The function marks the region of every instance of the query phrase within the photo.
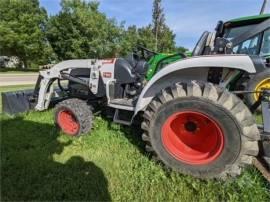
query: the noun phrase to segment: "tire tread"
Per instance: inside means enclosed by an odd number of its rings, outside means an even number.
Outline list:
[[[89,133],[91,131],[93,124],[92,126],[93,120],[93,114],[90,106],[84,101],[77,98],[70,98],[72,99],[67,99],[59,103],[55,106],[55,113],[56,111],[55,118],[55,122],[57,125],[57,112],[62,108],[66,108],[71,110],[75,115],[80,125],[80,129],[77,135],[75,136],[78,136]]]
[[[251,165],[253,157],[257,155],[259,151],[258,145],[258,141],[260,138],[260,134],[255,122],[253,116],[245,104],[236,96],[228,91],[221,88],[210,83],[199,84],[195,81],[193,81],[189,83],[177,83],[168,89],[164,90],[154,98],[145,111],[144,122],[142,122],[142,129],[144,130],[143,139],[146,143],[146,150],[151,152],[155,159],[160,159],[159,157],[151,145],[151,139],[149,135],[150,126],[151,120],[153,120],[155,115],[161,106],[170,100],[179,98],[184,97],[196,96],[205,99],[209,100],[209,102],[213,102],[228,111],[231,116],[235,119],[240,127],[241,133],[242,146],[241,152],[236,160],[232,165],[228,165],[226,169],[217,176],[213,177],[223,179],[229,176],[236,176],[240,174],[242,168],[246,165]],[[170,96],[168,92],[172,92]],[[201,173],[198,173],[199,178]]]

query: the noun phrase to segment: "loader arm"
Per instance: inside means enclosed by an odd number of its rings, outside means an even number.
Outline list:
[[[50,103],[53,96],[58,96],[54,89],[53,82],[60,79],[67,80],[87,86],[94,94],[97,93],[98,84],[99,76],[99,68],[102,64],[102,61],[97,60],[84,59],[86,60],[68,60],[57,64],[48,70],[40,71],[40,72],[35,88],[34,94],[34,98],[37,99],[37,103],[35,107],[36,110],[40,111],[44,110],[48,108]],[[90,68],[91,72],[89,82],[87,82],[81,79],[74,77],[70,75],[71,70],[77,68]]]

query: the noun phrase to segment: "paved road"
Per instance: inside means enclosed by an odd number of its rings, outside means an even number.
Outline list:
[[[0,86],[20,85],[35,84],[36,81],[38,76],[38,73],[27,73],[23,74],[11,73],[13,74],[5,73],[0,74]]]

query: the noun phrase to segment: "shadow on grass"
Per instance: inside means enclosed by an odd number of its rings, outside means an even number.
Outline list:
[[[44,124],[24,120],[21,118],[16,118],[1,121],[1,201],[27,201],[31,200],[42,201],[57,201],[61,200],[68,201],[110,201],[111,199],[108,189],[108,182],[104,175],[103,171],[92,162],[86,162],[81,156],[74,156],[70,158],[64,163],[59,163],[54,160],[54,155],[61,154],[64,148],[71,144],[71,140],[64,142],[57,141],[58,133],[54,125]]]
[[[146,152],[145,151],[145,144],[142,139],[143,130],[141,128],[140,123],[138,120],[136,123],[129,126],[125,125],[122,125],[118,124],[119,126],[119,128],[115,128],[113,125],[117,124],[113,122],[112,117],[111,118],[106,116],[106,114],[101,114],[102,119],[106,120],[108,123],[108,128],[111,130],[116,130],[116,131],[120,130],[123,135],[128,139],[130,143],[134,145],[140,152],[142,154],[147,156],[150,155]]]

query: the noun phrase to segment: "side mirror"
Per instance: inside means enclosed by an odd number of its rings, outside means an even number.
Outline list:
[[[217,37],[215,41],[214,53],[217,54],[232,54],[233,52],[233,44],[228,40],[224,38]]]

